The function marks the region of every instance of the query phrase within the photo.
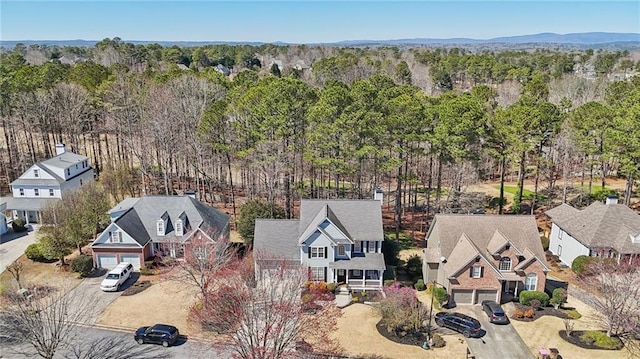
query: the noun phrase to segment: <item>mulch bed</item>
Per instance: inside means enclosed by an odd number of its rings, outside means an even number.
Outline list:
[[[141,282],[136,282],[122,292],[121,296],[129,296],[137,294],[143,291],[151,286],[153,284],[149,281],[139,281]]]
[[[621,350],[624,346],[622,341],[618,339],[619,343],[619,347],[614,349],[600,347],[590,343],[584,342],[581,337],[581,336],[588,331],[578,331],[576,330],[572,331],[570,336],[568,336],[565,330],[560,330],[559,334],[562,339],[572,344],[584,349],[607,350]]]
[[[427,341],[427,332],[415,333],[406,333],[406,335],[399,336],[394,333],[388,331],[385,325],[384,326],[380,321],[376,326],[379,333],[384,337],[394,342],[401,344],[422,346],[425,341]]]
[[[377,291],[365,291],[366,295],[364,296],[363,296],[361,291],[355,290],[353,291],[352,292],[353,302],[359,303],[370,302],[376,302],[380,301],[381,297],[381,294]]]
[[[546,315],[549,316],[554,316],[563,319],[569,318],[569,316],[564,312],[560,310],[556,310],[555,308],[551,307],[541,307],[536,310],[533,318],[516,318],[513,314],[510,319],[519,321],[524,322],[531,322],[536,320],[536,319]],[[517,309],[525,311],[531,308],[517,303],[515,305]]]

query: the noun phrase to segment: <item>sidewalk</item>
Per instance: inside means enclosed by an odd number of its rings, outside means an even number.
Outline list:
[[[7,267],[23,254],[25,250],[28,246],[36,241],[36,233],[39,226],[37,225],[28,225],[28,232],[23,232],[15,233],[11,227],[8,232],[0,236],[0,273],[4,272]]]

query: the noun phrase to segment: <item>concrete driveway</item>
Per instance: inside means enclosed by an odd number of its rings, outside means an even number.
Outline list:
[[[491,358],[514,359],[535,359],[535,357],[514,328],[510,324],[506,325],[500,325],[489,323],[487,316],[479,305],[465,305],[457,307],[453,310],[470,316],[476,318],[480,321],[482,328],[486,333],[481,338],[468,338],[467,341],[468,346],[476,358]]]
[[[25,250],[28,246],[36,241],[36,233],[39,225],[28,225],[28,231],[16,233],[10,228],[8,232],[0,236],[0,273],[4,272],[7,267],[22,255],[23,255]]]
[[[90,325],[94,325],[99,315],[103,312],[105,308],[121,295],[123,291],[134,283],[139,277],[139,273],[133,271],[131,278],[127,280],[119,292],[103,292],[100,288],[100,284],[105,277],[106,271],[104,274],[93,277],[83,279],[81,283],[71,290],[68,295],[73,298],[73,305],[78,306],[77,310],[81,310],[87,319],[81,324]]]

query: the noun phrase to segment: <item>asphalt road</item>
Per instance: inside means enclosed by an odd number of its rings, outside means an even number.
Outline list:
[[[12,229],[7,233],[0,236],[0,273],[4,272],[7,267],[23,254],[28,245],[33,244],[36,240],[36,234],[37,228],[36,226],[30,228],[29,232],[14,233]]]
[[[70,337],[71,344],[57,351],[55,358],[70,358],[105,357],[125,359],[178,358],[206,359],[204,358],[226,359],[231,357],[230,352],[219,352],[213,349],[209,343],[193,340],[181,337],[175,345],[167,348],[162,347],[161,345],[149,344],[138,345],[133,338],[133,333],[101,329],[93,327],[76,327],[74,333]],[[33,358],[37,356],[29,346],[19,345],[7,346],[3,344],[0,348],[0,358],[7,359]]]
[[[510,324],[506,325],[493,324],[489,322],[486,314],[479,305],[466,305],[459,306],[453,310],[479,319],[485,334],[479,338],[468,338],[467,343],[476,358],[526,359],[535,359],[534,355],[529,349],[517,332]]]

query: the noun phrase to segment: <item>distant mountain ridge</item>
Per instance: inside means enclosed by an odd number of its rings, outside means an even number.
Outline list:
[[[457,38],[414,38],[383,40],[347,40],[328,43],[306,43],[306,45],[341,46],[371,46],[418,45],[448,45],[501,44],[547,44],[570,45],[597,45],[615,43],[621,43],[640,44],[640,33],[586,32],[588,33],[571,33],[567,34],[545,33],[491,38],[491,39]],[[158,41],[124,40],[125,42],[144,45],[153,43],[157,43],[164,46],[181,46],[185,47],[192,46],[215,45],[247,45],[258,46],[269,43],[277,45],[294,45],[302,43],[272,42],[208,41]],[[20,43],[27,45],[35,44],[53,46],[83,46],[88,47],[93,46],[101,40],[86,40],[78,39],[76,40],[17,40],[13,41],[0,40],[0,47],[12,47]]]

